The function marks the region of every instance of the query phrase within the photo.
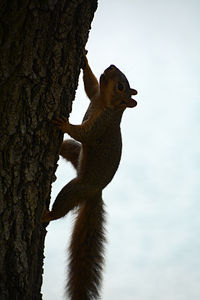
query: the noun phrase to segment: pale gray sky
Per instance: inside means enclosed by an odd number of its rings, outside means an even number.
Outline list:
[[[99,5],[95,16],[87,46],[89,61],[96,75],[100,75],[104,69],[112,63],[119,67],[126,75],[132,87],[138,89],[138,106],[125,112],[122,123],[123,155],[120,167],[113,181],[104,191],[104,197],[107,207],[107,238],[108,238],[102,297],[105,300],[153,300],[157,299],[168,300],[200,300],[200,239],[200,220],[199,216],[200,204],[199,180],[200,176],[200,148],[199,135],[200,103],[200,42],[199,38],[200,22],[200,2],[196,0],[143,0],[107,1],[99,0]],[[46,254],[43,292],[45,300],[63,300],[66,271],[67,244],[70,237],[73,217],[67,217],[49,224],[46,242]],[[80,83],[70,121],[79,124],[88,105],[88,101],[83,91],[82,76],[80,76]],[[52,202],[59,191],[75,174],[70,165],[61,160],[57,173],[57,181],[53,184]]]

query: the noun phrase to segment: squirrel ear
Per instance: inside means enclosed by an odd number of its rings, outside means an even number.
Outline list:
[[[137,91],[135,89],[131,89],[131,95],[137,95]]]

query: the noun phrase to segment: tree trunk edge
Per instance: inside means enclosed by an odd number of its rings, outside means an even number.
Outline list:
[[[51,185],[55,178],[59,150],[63,136],[52,124],[51,120],[61,115],[68,116],[71,111],[80,72],[81,62],[93,17],[97,7],[97,1],[84,0],[70,1],[55,0],[43,1],[13,1],[9,0],[1,2],[0,11],[0,121],[1,126],[0,161],[0,287],[0,300],[27,299],[42,300],[41,290],[44,254],[43,254],[46,231],[45,225],[41,223],[41,219],[45,202],[48,207],[50,201]]]

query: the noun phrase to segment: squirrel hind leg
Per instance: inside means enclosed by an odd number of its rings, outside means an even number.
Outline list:
[[[81,144],[80,143],[76,141],[71,139],[66,139],[68,140],[64,140],[61,147],[60,154],[62,157],[66,159],[66,160],[71,162],[75,169],[77,169],[79,158],[81,148]]]
[[[54,211],[50,211],[46,209],[45,208],[42,218],[42,223],[49,223],[49,222],[60,218],[64,215],[57,214],[56,215]]]

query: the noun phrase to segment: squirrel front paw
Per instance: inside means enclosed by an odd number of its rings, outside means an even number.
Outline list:
[[[88,61],[86,56],[88,52],[85,48],[85,52],[82,58],[81,63],[81,68],[84,70],[88,64]]]
[[[58,118],[55,120],[53,120],[53,123],[57,125],[56,126],[64,133],[67,133],[69,128],[70,124],[67,118],[63,116],[64,117]]]

